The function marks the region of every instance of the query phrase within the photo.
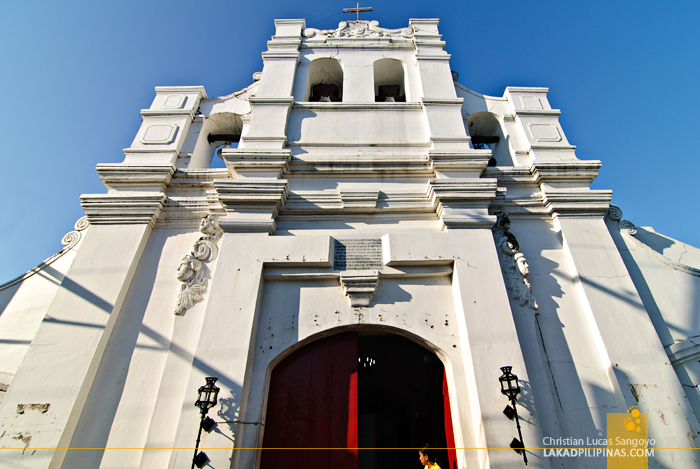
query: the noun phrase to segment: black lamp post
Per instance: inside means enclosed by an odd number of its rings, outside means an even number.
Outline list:
[[[209,459],[204,451],[198,453],[198,448],[200,443],[201,435],[203,429],[209,433],[215,425],[215,421],[209,417],[206,416],[210,408],[214,407],[217,403],[217,398],[220,388],[216,387],[215,382],[219,379],[215,377],[205,377],[206,384],[198,389],[199,397],[194,406],[200,407],[201,416],[199,429],[192,465],[192,469],[196,467],[202,468]]]
[[[522,454],[526,465],[527,465],[527,459],[517,412],[516,403],[516,398],[520,392],[520,388],[517,376],[511,373],[512,366],[506,366],[500,368],[503,373],[499,378],[502,394],[506,395],[509,399],[511,401],[512,407],[509,405],[504,409],[503,413],[511,420],[515,419],[518,431],[519,439],[515,438],[511,441],[510,445],[518,454]]]

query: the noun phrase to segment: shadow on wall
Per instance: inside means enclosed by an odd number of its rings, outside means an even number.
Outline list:
[[[677,340],[697,336],[700,331],[700,288],[694,288],[688,293],[695,299],[690,299],[687,304],[696,305],[690,312],[686,322],[691,327],[681,327],[673,321],[674,315],[667,319],[663,313],[664,303],[663,299],[658,303],[642,270],[626,244],[633,241],[625,240],[620,229],[619,217],[606,216],[606,224],[634,284],[636,290],[663,346],[668,347],[676,344]],[[695,360],[671,362],[691,406],[696,416],[700,416],[700,395],[688,368],[695,365]],[[635,226],[637,240],[662,255],[664,250],[674,246],[674,241],[665,237]],[[680,271],[673,270],[669,281],[665,285],[670,288],[674,281],[686,275]],[[674,302],[670,307],[677,313],[680,308]],[[699,285],[695,276],[695,285]],[[671,266],[663,267],[672,270]],[[622,386],[621,377],[618,378]],[[615,368],[616,374],[620,371]]]
[[[646,408],[645,404],[653,406],[653,402],[650,402],[648,395],[644,400],[646,394],[650,388],[656,388],[655,384],[638,384],[630,383],[628,375],[613,363],[613,369],[616,378],[620,386],[627,408],[618,410],[621,413],[625,413],[633,407],[638,407],[641,412],[648,414],[648,426],[649,438],[653,438],[657,441],[655,455],[653,459],[649,458],[650,467],[662,469],[671,469],[677,467],[695,467],[696,461],[681,460],[680,465],[674,465],[664,464],[661,459],[668,461],[676,460],[676,456],[672,450],[680,450],[697,448],[696,436],[689,419],[687,421],[688,425],[687,429],[688,445],[684,448],[682,442],[674,442],[674,446],[681,446],[676,448],[663,448],[664,445],[658,440],[658,433],[654,431],[654,428],[662,428],[669,424],[664,420],[664,416],[660,411],[652,412],[653,409]],[[683,455],[687,457],[689,450]],[[699,450],[695,449],[694,453],[697,454]],[[638,405],[641,400],[643,405]]]
[[[536,412],[537,407],[535,402],[532,388],[529,381],[520,379],[518,381],[521,391],[516,400],[516,405],[525,409],[532,415],[537,415]],[[532,442],[524,441],[525,450],[529,459],[534,460],[540,459],[539,456],[531,451],[527,450],[528,447],[540,447],[542,442]],[[536,422],[523,418],[522,412],[518,413],[518,417],[522,422],[526,422],[535,427],[538,426]],[[513,438],[517,438],[517,428],[514,424],[511,430],[513,434]],[[507,405],[511,405],[509,401]]]
[[[401,287],[399,282],[385,279],[381,279],[376,293],[371,302],[372,305],[387,304],[393,304],[403,302],[410,302],[412,298],[412,295]]]
[[[303,121],[306,119],[315,119],[318,115],[318,113],[309,109],[297,109],[290,113],[287,124],[287,138],[290,144],[291,143],[299,142],[302,137],[302,133]],[[294,148],[294,151],[298,151],[298,148]]]
[[[517,402],[534,415],[550,415],[554,418],[541,421],[542,437],[575,436],[579,438],[598,438],[605,430],[597,427],[592,409],[600,398],[605,402],[613,399],[612,393],[602,397],[591,392],[586,385],[586,377],[580,374],[580,369],[588,364],[577,364],[575,355],[570,348],[569,340],[578,333],[574,330],[564,330],[567,326],[561,317],[566,317],[560,306],[564,293],[558,278],[566,278],[568,274],[561,272],[561,265],[547,257],[541,250],[546,246],[562,242],[559,232],[546,234],[556,238],[536,244],[531,243],[523,251],[532,267],[531,280],[533,292],[539,305],[540,314],[536,315],[528,307],[521,307],[517,301],[511,298],[510,302],[519,341],[523,350],[530,383],[521,380],[522,393]],[[524,240],[528,237],[522,234],[520,239]],[[532,441],[526,445],[534,446]],[[514,229],[515,235],[520,234]]]
[[[134,352],[138,348],[166,352],[192,364],[192,368],[200,370],[205,376],[218,376],[220,385],[231,390],[231,397],[223,399],[220,414],[235,436],[235,421],[239,406],[238,398],[242,387],[222,370],[210,366],[192,355],[190,351],[172,342],[171,338],[143,324],[149,301],[141,301],[137,299],[150,298],[158,270],[151,266],[158,266],[167,236],[150,238],[130,286],[121,313],[115,322],[97,371],[71,441],[69,448],[90,448],[69,450],[61,467],[99,467],[101,463],[110,434],[124,391]],[[112,306],[66,276],[63,282],[64,287],[111,314]],[[76,327],[99,327],[92,324],[63,321],[46,317],[45,321]],[[162,377],[156,372],[151,388],[145,391],[150,397],[159,392]],[[145,346],[137,344],[139,337],[149,337],[154,344]],[[173,304],[161,309],[161,314],[173,314],[171,307],[176,300],[172,297]],[[184,398],[193,406],[197,397],[196,393]],[[196,419],[192,423],[195,432],[198,424]],[[152,415],[145,415],[144,419],[149,422]],[[131,422],[137,424],[144,422]]]
[[[664,319],[660,309],[642,272],[628,248],[620,233],[618,220],[611,219],[608,215],[606,218],[606,224],[614,242],[628,271],[645,309],[650,318],[663,346],[668,346],[674,343],[674,339],[669,327]]]
[[[6,288],[0,291],[0,317],[4,313],[6,309],[22,284],[21,282]]]
[[[230,392],[231,397],[220,398],[219,400],[221,407],[217,414],[221,421],[216,423],[227,425],[231,434],[235,435],[236,425],[237,423],[241,423],[245,424],[245,422],[239,422],[240,414],[240,386],[239,388],[231,391]],[[229,439],[231,439],[226,435],[217,427],[215,432],[219,433]]]
[[[673,246],[677,243],[666,237],[656,234],[655,232],[649,231],[641,227],[636,227],[637,234],[634,237],[660,254],[665,255],[664,250]]]

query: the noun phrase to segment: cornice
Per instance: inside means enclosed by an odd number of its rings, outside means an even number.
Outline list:
[[[193,120],[195,116],[195,109],[142,109],[139,114],[143,117],[171,117],[173,116],[188,117]]]
[[[475,150],[471,149],[469,150],[456,152],[435,150],[429,150],[428,154],[432,163],[434,168],[440,170],[470,170],[480,172],[487,168],[488,162],[491,156],[491,150]]]
[[[283,150],[266,150],[230,149],[224,148],[221,152],[221,156],[225,161],[227,166],[232,174],[249,172],[264,173],[273,178],[279,177],[288,166],[292,158],[291,150],[287,149]]]
[[[214,180],[227,178],[229,175],[228,170],[224,168],[206,168],[202,169],[177,169],[170,182],[170,188],[200,188],[213,189]]]
[[[385,193],[377,191],[339,191],[335,192],[319,191],[300,191],[290,193],[286,201],[282,212],[285,216],[306,214],[327,215],[337,215],[348,216],[352,214],[372,214],[373,217],[380,214],[413,213],[423,213],[434,212],[434,204],[426,193],[420,192]]]
[[[448,54],[435,55],[422,53],[416,53],[416,60],[425,60],[450,61],[452,55]],[[415,42],[416,46],[422,47],[429,46],[435,46],[438,50],[442,51],[445,47],[446,43],[442,41],[426,41],[416,40]]]
[[[261,105],[283,105],[292,106],[294,103],[294,98],[290,96],[270,97],[259,97],[251,97],[247,100],[252,104]]]
[[[166,201],[153,229],[190,229],[197,228],[202,218],[208,214],[213,214],[222,216],[226,214],[222,208],[218,199],[213,190],[207,190],[205,195],[199,196],[169,196]]]
[[[288,59],[298,60],[300,56],[299,52],[295,50],[285,51],[287,50],[277,50],[271,51],[266,51],[261,54],[264,61],[267,60],[290,60]]]
[[[204,86],[198,85],[200,86],[156,86],[155,89],[156,93],[199,93],[201,99],[207,99],[207,94]]]
[[[314,110],[318,110],[337,109],[345,111],[352,110],[365,110],[388,111],[422,110],[422,102],[396,102],[392,103],[382,102],[294,102],[293,109],[305,110],[309,109]]]
[[[244,203],[253,205],[258,204],[265,204],[272,202],[282,205],[289,194],[287,180],[281,179],[254,178],[218,180],[213,182],[219,198],[224,205]]]
[[[473,178],[446,178],[444,179],[429,179],[429,185],[430,189],[436,196],[442,200],[492,200],[496,195],[497,181],[493,179]]]
[[[543,201],[549,212],[558,216],[588,216],[603,217],[608,210],[612,196],[612,190],[568,189],[547,189],[544,193]]]
[[[530,144],[530,149],[535,150],[575,150],[577,146],[568,144],[554,143],[547,144]]]
[[[464,102],[464,98],[425,98],[425,97],[420,100],[425,105],[455,105],[462,106]]]
[[[510,86],[506,88],[506,92],[515,92],[536,93],[548,93],[549,89],[548,87],[524,87]]]
[[[406,175],[404,174],[434,176],[434,169],[429,158],[422,155],[383,155],[361,154],[359,155],[331,155],[313,156],[305,155],[303,157],[295,156],[284,171],[297,174],[307,173],[316,175],[325,174],[387,174]]]
[[[149,188],[159,191],[164,191],[166,186],[170,183],[172,177],[175,172],[175,167],[171,165],[150,166],[146,165],[102,164],[98,164],[96,168],[101,180],[106,187],[116,189],[126,189],[140,187],[144,189]]]
[[[590,184],[597,176],[602,163],[597,160],[571,160],[569,161],[543,162],[537,161],[533,163],[530,169],[537,183],[547,182],[570,181],[582,181]]]
[[[535,182],[531,169],[523,166],[498,166],[494,167],[486,167],[483,173],[483,177],[492,178],[496,178],[499,183],[522,183],[531,184]]]
[[[498,182],[494,179],[462,178],[446,178],[444,179],[429,179],[428,192],[435,201],[437,214],[445,227],[449,229],[480,228],[490,228],[496,222],[496,217],[488,214],[488,208],[496,196]]]
[[[267,42],[268,48],[272,49],[272,48],[281,46],[284,47],[290,47],[297,48],[302,44],[302,39],[298,36],[280,36],[274,35],[271,40]]]
[[[104,194],[81,194],[81,205],[91,225],[147,224],[152,226],[163,207],[166,197],[162,192],[120,192]]]
[[[144,154],[152,155],[156,154],[161,155],[168,155],[164,158],[170,158],[174,156],[178,155],[178,151],[173,149],[168,151],[168,146],[171,144],[165,144],[163,145],[155,145],[145,146],[134,148],[126,148],[122,150],[125,155],[146,155]]]
[[[289,194],[287,181],[282,179],[262,178],[245,178],[241,179],[219,180],[214,182],[218,199],[227,213],[226,217],[219,220],[219,224],[224,231],[231,232],[265,232],[272,234],[276,228],[275,221],[279,211],[283,206]]]
[[[389,39],[383,38],[378,39],[372,38],[359,38],[352,41],[343,42],[347,40],[332,40],[328,42],[323,42],[311,40],[306,40],[301,44],[300,49],[356,49],[360,48],[364,50],[368,49],[379,50],[414,49],[415,47],[412,40],[398,40],[394,38]]]
[[[561,115],[561,110],[555,109],[542,109],[532,110],[528,109],[528,110],[519,109],[514,111],[515,114],[520,116],[527,115],[553,116],[557,116]]]
[[[544,203],[543,194],[539,192],[526,196],[521,196],[511,197],[501,192],[499,187],[499,193],[490,206],[489,212],[493,214],[499,211],[507,212],[511,218],[526,217],[545,217],[551,219],[551,215],[549,210]]]

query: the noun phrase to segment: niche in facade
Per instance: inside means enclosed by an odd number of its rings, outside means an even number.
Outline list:
[[[243,123],[240,115],[234,113],[224,112],[212,114],[204,119],[192,155],[188,169],[200,169],[214,167],[224,167],[223,162],[220,156],[220,151],[224,146],[229,147],[237,147],[241,135]]]
[[[403,63],[399,60],[386,58],[374,61],[374,89],[376,102],[406,102]]]
[[[471,138],[472,145],[476,149],[492,149],[492,156],[487,166],[505,165],[512,166],[512,159],[508,150],[508,146],[505,141],[501,125],[499,121],[495,115],[489,112],[477,112],[470,115],[467,119],[467,131]]]
[[[309,64],[307,82],[306,96],[308,101],[317,102],[338,102],[342,101],[343,70],[338,60],[330,58],[322,58],[314,60]]]

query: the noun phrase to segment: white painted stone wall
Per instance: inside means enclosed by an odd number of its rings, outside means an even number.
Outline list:
[[[60,252],[46,260],[36,267],[17,278],[0,285],[0,346],[0,403],[11,383],[35,335],[73,260],[88,226],[85,218],[76,223],[75,230],[67,233],[61,241],[64,247]]]
[[[218,376],[219,404],[209,412],[218,426],[201,438],[212,468],[258,468],[263,435],[270,375],[275,365],[294,350],[321,337],[348,330],[402,334],[436,353],[446,368],[456,442],[457,452],[459,467],[506,468],[523,466],[522,457],[508,448],[517,428],[502,412],[508,400],[499,392],[500,366],[512,366],[523,389],[517,401],[526,448],[542,448],[544,437],[605,438],[607,414],[635,405],[649,414],[650,433],[660,446],[688,449],[657,452],[649,467],[696,467],[698,423],[700,368],[692,364],[698,352],[698,251],[647,231],[632,239],[608,214],[611,191],[589,189],[602,163],[578,160],[547,98],[547,88],[508,87],[503,97],[484,96],[454,82],[436,19],[411,19],[405,29],[386,30],[374,22],[348,21],[331,30],[307,29],[304,20],[276,20],[276,32],[263,55],[264,67],[249,87],[227,96],[209,98],[202,87],[158,87],[151,108],[141,111],[143,122],[122,163],[97,165],[108,193],[80,197],[90,225],[80,242],[50,266],[58,272],[49,279],[47,269],[0,293],[1,378],[16,374],[0,407],[0,459],[17,468],[189,468],[200,417],[194,402],[206,376]],[[340,271],[333,268],[334,240],[381,239],[382,260],[373,271]],[[342,74],[342,102],[307,102],[311,64],[318,59],[336,59]],[[406,102],[375,102],[375,62],[388,57],[401,64]],[[589,459],[544,458],[540,449],[527,449],[530,467],[591,467]],[[198,229],[203,216],[215,215],[222,230],[208,240],[209,255],[196,250],[206,233]],[[178,279],[187,265],[201,273],[190,302],[173,314],[189,284]],[[506,254],[498,231],[491,231],[501,211],[512,220],[507,230],[519,245]],[[223,142],[209,142],[210,134],[240,136],[240,141],[213,154]],[[376,282],[376,292],[362,297],[352,285]],[[475,148],[470,137],[498,137],[485,148]],[[515,255],[529,264],[529,274],[515,272]],[[224,158],[227,169],[209,168],[212,158]]]

